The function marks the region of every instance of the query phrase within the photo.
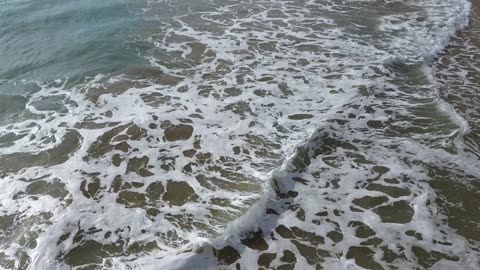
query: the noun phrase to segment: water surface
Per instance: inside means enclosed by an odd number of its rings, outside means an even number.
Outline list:
[[[146,1],[41,1],[5,1],[0,4],[0,174],[2,178],[0,229],[0,265],[7,269],[182,269],[376,269],[475,269],[479,267],[478,196],[480,172],[476,103],[477,79],[478,19],[465,0],[379,1]]]

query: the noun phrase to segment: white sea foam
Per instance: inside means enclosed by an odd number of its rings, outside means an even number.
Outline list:
[[[31,96],[26,111],[43,116],[0,128],[0,136],[11,131],[26,135],[9,147],[0,149],[2,155],[18,153],[41,154],[61,145],[62,139],[74,129],[82,136],[78,148],[70,153],[67,161],[62,164],[30,166],[4,178],[1,209],[7,215],[17,215],[19,220],[51,212],[48,222],[34,224],[24,230],[38,233],[34,248],[12,242],[4,252],[14,258],[23,250],[31,260],[30,269],[68,269],[67,262],[57,259],[85,243],[75,240],[76,235],[106,245],[123,241],[123,252],[136,243],[156,242],[158,249],[137,254],[119,253],[101,258],[99,264],[108,269],[157,269],[160,264],[167,269],[216,269],[214,250],[229,245],[242,249],[240,262],[245,269],[256,269],[259,252],[242,246],[241,239],[257,229],[270,233],[279,224],[324,236],[333,231],[341,231],[343,240],[336,242],[327,237],[321,248],[333,255],[325,260],[325,266],[340,269],[359,269],[353,259],[346,256],[350,246],[360,246],[365,239],[357,238],[351,221],[360,221],[371,228],[390,250],[400,253],[413,239],[402,232],[414,229],[423,236],[417,245],[426,250],[437,250],[459,258],[460,264],[477,263],[466,240],[443,223],[441,211],[431,203],[437,196],[429,185],[427,169],[417,162],[457,166],[480,177],[475,160],[453,154],[424,142],[432,138],[444,140],[452,135],[398,132],[394,129],[418,127],[404,119],[411,120],[415,110],[428,100],[440,107],[462,128],[461,135],[468,131],[464,121],[449,107],[436,98],[431,83],[402,87],[420,90],[416,94],[395,84],[404,75],[387,67],[391,58],[403,60],[401,64],[412,65],[428,61],[444,48],[456,31],[467,25],[470,6],[466,1],[432,1],[404,3],[405,12],[357,22],[345,21],[353,6],[364,12],[375,5],[374,1],[347,1],[341,4],[312,1],[304,5],[286,1],[213,5],[215,10],[202,10],[176,16],[173,21],[161,22],[161,29],[151,36],[141,37],[153,45],[146,56],[153,66],[161,70],[153,75],[167,81],[134,80],[125,76],[112,77],[100,75],[73,89],[67,89],[67,79],[53,85],[41,85],[41,90]],[[187,182],[198,198],[177,206],[161,199],[138,207],[128,207],[118,202],[119,194],[111,191],[116,175],[122,175],[124,182],[141,183],[128,191],[145,194],[149,185],[158,181],[166,188],[170,180]],[[351,211],[355,200],[367,196],[385,196],[384,192],[360,188],[377,176],[383,185],[410,191],[408,195],[389,198],[378,207],[405,202],[413,211],[412,220],[403,224],[384,223],[374,208],[359,212]],[[114,128],[123,125],[136,126],[145,132],[138,140],[128,138],[129,149],[104,152],[100,157],[93,157],[90,150],[98,138]],[[68,194],[64,199],[49,195],[23,196],[32,180],[43,176],[49,184],[60,178]],[[164,125],[169,121],[174,125],[185,124],[194,127],[194,135],[182,141],[166,141],[164,128],[151,128],[151,124]],[[296,270],[313,267],[290,241],[268,241],[268,251],[293,250],[297,259]],[[382,262],[382,266],[415,267],[415,253],[405,249],[406,260]],[[53,109],[43,110],[36,101],[58,104],[53,97],[58,97],[69,112]],[[330,150],[320,149],[324,140],[333,139],[342,143],[351,144],[356,150],[338,146]],[[128,159],[148,157],[148,162],[129,172]],[[389,122],[392,118],[392,130],[369,128],[369,121]],[[380,32],[379,41],[355,31]],[[305,154],[311,162],[299,170],[297,162]],[[182,153],[192,149],[206,156],[190,158]],[[290,207],[296,205],[305,212],[303,222]],[[301,196],[280,199],[278,193],[298,192]],[[390,169],[381,175],[372,170],[375,164]],[[126,160],[118,166],[112,165],[115,153]],[[98,191],[86,196],[90,185],[98,182]],[[278,218],[264,214],[269,207],[279,212]],[[105,91],[95,102],[84,97]],[[451,246],[432,245],[433,240],[450,242]],[[160,209],[157,216],[148,215],[148,208]],[[450,263],[441,259],[434,267],[446,267]],[[153,174],[140,178],[139,169],[147,170]],[[155,3],[149,3],[145,12],[155,12]],[[292,181],[295,176],[309,183],[302,185]],[[389,178],[406,180],[396,184],[388,183]],[[82,123],[94,123],[93,128],[78,127]],[[328,212],[328,217],[316,217],[315,213]],[[382,254],[378,250],[371,255],[378,260]],[[118,136],[133,136],[123,129]],[[276,259],[271,266],[279,266],[283,263]],[[376,109],[374,113],[368,112],[365,105]]]

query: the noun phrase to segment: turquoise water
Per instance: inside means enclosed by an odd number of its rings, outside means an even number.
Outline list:
[[[74,80],[103,73],[120,73],[125,72],[126,67],[145,61],[138,57],[135,47],[128,44],[129,36],[135,35],[135,25],[138,19],[129,10],[127,1],[117,0],[96,1],[92,0],[81,1],[65,0],[8,0],[0,2],[0,64],[0,81],[4,81],[4,86],[0,88],[0,93],[19,94],[32,89],[21,85],[12,88],[12,82],[29,81],[50,81],[60,79],[69,78]]]

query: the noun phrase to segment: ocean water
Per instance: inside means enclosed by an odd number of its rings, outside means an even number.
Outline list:
[[[104,1],[0,0],[0,269],[436,269],[480,269],[480,76],[480,25],[477,2],[462,0],[284,0],[258,1],[237,0]]]

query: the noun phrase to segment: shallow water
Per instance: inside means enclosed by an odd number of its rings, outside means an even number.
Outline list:
[[[480,174],[478,141],[477,88],[478,20],[469,2],[462,0],[391,1],[150,1],[62,2],[50,1],[2,1],[1,16],[0,71],[0,174],[2,178],[0,229],[0,265],[7,269],[158,269],[350,269],[475,269],[479,267],[478,196]]]

